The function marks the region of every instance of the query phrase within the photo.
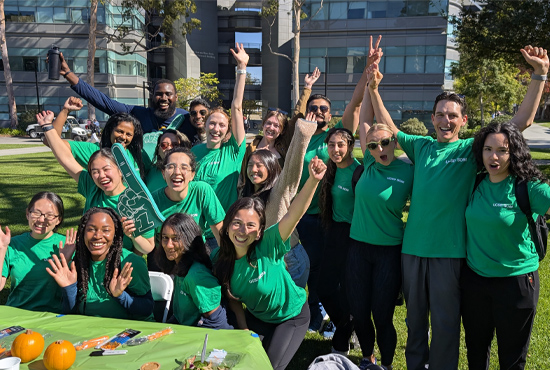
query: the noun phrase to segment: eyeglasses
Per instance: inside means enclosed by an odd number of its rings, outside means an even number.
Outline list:
[[[367,143],[367,148],[370,150],[376,150],[380,144],[381,147],[386,147],[394,140],[393,136],[392,138],[386,138],[381,140],[377,142],[371,142]]]
[[[160,144],[160,148],[163,150],[165,150],[169,148],[173,148],[173,144],[169,142],[161,142]]]
[[[323,114],[324,113],[328,112],[329,108],[328,106],[324,105],[316,106],[318,105],[311,105],[309,108],[309,112],[317,112],[319,108]]]
[[[42,216],[44,216],[45,220],[52,221],[56,219],[60,215],[49,214],[51,213],[45,214],[41,213],[40,211],[34,210],[35,211],[31,211],[30,214],[33,219],[38,219]]]
[[[200,113],[202,117],[203,116],[207,116],[205,115],[209,112],[206,110],[201,110],[197,111],[192,111],[191,110],[190,115],[194,117],[198,115],[198,113]]]
[[[186,164],[181,164],[179,165],[175,163],[169,163],[165,166],[165,170],[170,173],[175,172],[176,168],[180,168],[181,172],[187,172],[191,170],[190,166]]]
[[[288,115],[288,112],[285,111],[278,108],[269,107],[268,110],[268,111],[272,111],[280,113],[286,115]]]

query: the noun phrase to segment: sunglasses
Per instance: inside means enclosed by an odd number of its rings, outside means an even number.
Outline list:
[[[325,105],[321,105],[319,106],[315,105],[311,105],[309,108],[309,112],[317,112],[319,108],[320,109],[322,113],[327,113],[329,109],[329,107]]]
[[[386,147],[395,139],[391,138],[386,138],[376,142],[371,142],[367,143],[367,148],[370,150],[376,150],[380,144],[381,147]]]
[[[284,115],[288,115],[288,112],[285,111],[278,108],[275,108],[269,107],[268,110],[269,111],[277,112],[282,114]]]
[[[160,148],[164,150],[168,149],[169,148],[173,148],[173,144],[171,143],[165,142],[161,142],[160,144]]]
[[[204,116],[206,115],[208,111],[206,110],[201,110],[197,111],[192,111],[191,110],[190,115],[194,117],[199,113],[202,115],[200,116]]]

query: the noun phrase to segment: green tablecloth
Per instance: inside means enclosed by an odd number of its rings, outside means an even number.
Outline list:
[[[76,360],[71,369],[94,369],[138,370],[145,362],[155,361],[161,364],[161,370],[172,370],[177,368],[179,362],[201,350],[204,340],[205,334],[209,333],[208,352],[213,349],[223,349],[230,353],[242,354],[240,361],[233,369],[253,369],[257,370],[272,369],[270,362],[258,338],[252,337],[250,331],[234,330],[215,330],[152,322],[113,319],[75,315],[67,315],[59,317],[52,313],[28,311],[0,305],[0,330],[12,326],[18,325],[27,329],[31,329],[43,334],[47,333],[52,334],[45,341],[46,347],[54,341],[63,339],[73,343],[106,335],[113,336],[128,328],[142,331],[138,336],[151,334],[169,326],[173,328],[175,333],[154,341],[137,346],[118,348],[128,350],[127,355],[121,355],[90,357],[90,349],[77,352]],[[37,359],[27,364],[22,364],[21,369],[45,370],[42,361],[43,352]]]

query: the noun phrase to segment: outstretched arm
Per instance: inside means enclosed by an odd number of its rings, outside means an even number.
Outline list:
[[[533,78],[537,76],[547,76],[549,68],[549,60],[546,48],[545,49],[529,45],[520,50],[525,59],[534,69],[533,75],[526,94],[522,103],[512,121],[515,123],[519,130],[523,131],[532,124],[541,98],[545,83],[545,80]]]
[[[122,217],[122,222],[124,233],[127,237],[131,239],[134,247],[140,252],[144,254],[150,253],[155,247],[154,242],[154,237],[148,238],[143,237],[145,236],[134,236],[134,232],[137,230],[134,220],[129,219],[126,217]]]
[[[74,180],[78,182],[80,174],[83,169],[73,156],[70,147],[63,141],[58,133],[53,127],[52,123],[54,115],[52,111],[44,111],[35,115],[40,126],[45,130],[44,134],[47,139],[51,149],[59,163]]]
[[[236,43],[236,50],[230,49],[237,63],[237,69],[236,80],[234,90],[234,95],[231,107],[231,113],[232,133],[238,145],[241,145],[244,140],[245,140],[246,134],[244,127],[243,113],[242,108],[246,78],[246,67],[249,60],[249,56],[245,51],[243,45]]]
[[[74,97],[69,97],[65,103],[62,109],[54,120],[53,125],[54,128],[61,138],[63,127],[70,112],[79,110],[83,107],[82,100],[78,98]],[[44,139],[44,144],[49,147],[49,143],[46,137]],[[66,141],[64,141],[66,145],[70,148],[70,144]]]
[[[371,100],[369,88],[366,88],[363,97],[363,101],[361,106],[359,122],[360,141],[361,149],[362,153],[364,154],[366,150],[366,135],[368,131],[374,123],[374,111]],[[372,66],[370,72],[368,73],[372,73]],[[367,77],[370,78],[370,75]]]
[[[378,86],[383,77],[383,75],[379,72],[377,64],[374,64],[372,74],[370,74],[369,86],[368,87],[370,94],[371,98],[371,102],[374,110],[374,115],[376,116],[377,122],[387,124],[392,130],[396,137],[399,130],[394,123],[389,113],[385,107],[382,100],[378,90]]]
[[[310,176],[299,193],[291,204],[286,214],[280,221],[278,226],[280,235],[282,240],[285,241],[289,238],[296,226],[307,210],[315,193],[316,188],[326,172],[326,166],[323,161],[316,156],[311,161],[308,168]]]

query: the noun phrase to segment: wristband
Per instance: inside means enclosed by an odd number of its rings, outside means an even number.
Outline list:
[[[54,126],[51,124],[47,125],[41,126],[44,133],[53,129],[54,129]]]
[[[246,69],[237,69],[236,73],[239,75],[240,74],[246,74]]]
[[[547,81],[547,75],[544,75],[532,74],[531,77],[532,80],[545,81]]]
[[[75,73],[71,71],[68,72],[63,75],[63,76],[65,79],[67,75],[71,73]]]

